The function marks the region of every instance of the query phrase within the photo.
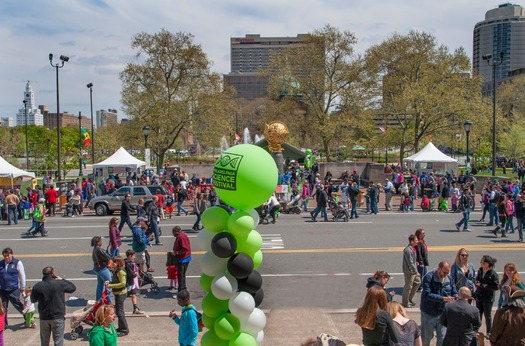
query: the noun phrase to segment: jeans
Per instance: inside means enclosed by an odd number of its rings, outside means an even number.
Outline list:
[[[194,224],[193,227],[194,230],[198,230],[199,229],[199,225],[201,221],[202,215],[201,213],[197,213],[199,214],[195,214],[197,215],[197,219]]]
[[[490,219],[489,220],[489,224],[499,224],[499,218],[496,206],[496,205],[492,203],[490,204],[489,205],[489,215]]]
[[[49,320],[40,320],[40,335],[41,345],[49,345],[50,341],[51,333],[53,337],[53,341],[55,346],[62,346],[64,342],[64,335],[65,321],[62,317],[61,319]]]
[[[177,264],[178,276],[178,292],[179,292],[186,289],[186,273],[189,263],[189,262],[182,263],[178,262]]]
[[[111,275],[109,269],[105,267],[99,270],[96,270],[99,268],[95,267],[94,270],[96,272],[97,278],[96,299],[98,301],[100,298],[103,292],[105,286],[105,282],[107,281],[111,281]],[[111,295],[108,296],[110,303],[111,301]]]
[[[518,232],[520,241],[521,240],[523,240],[523,231],[525,224],[525,218],[517,218]]]
[[[470,217],[470,208],[466,208],[463,212],[463,218],[457,223],[458,229],[462,225],[464,224],[463,230],[467,230],[468,228],[468,224]]]
[[[370,212],[374,214],[376,214],[378,213],[377,202],[376,198],[371,198],[370,201]]]
[[[3,307],[4,307],[5,313],[5,322],[7,326],[8,322],[7,317],[8,309],[8,302],[12,302],[11,303],[15,308],[21,315],[24,308],[23,304],[20,300],[20,291],[21,290],[17,289],[15,290],[1,290],[0,293],[1,298]]]
[[[11,224],[12,219],[16,225],[18,222],[18,218],[17,205],[9,205],[8,208],[8,225],[12,225]]]
[[[480,319],[482,319],[484,314],[485,317],[486,331],[487,334],[490,333],[492,324],[492,319],[491,314],[493,303],[493,302],[487,303],[489,302],[484,302],[480,300],[476,300],[476,307],[478,308],[480,315]]]
[[[351,199],[351,210],[350,217],[353,218],[358,218],[357,211],[356,206],[357,208],[357,200],[353,199]]]
[[[155,238],[155,244],[159,244],[160,243],[159,236],[159,229],[158,224],[156,220],[154,220],[150,222],[150,223],[148,232],[146,234],[148,235],[153,233]]]
[[[418,272],[420,275],[420,280],[422,280],[425,275],[426,275],[428,271],[428,267],[426,266],[418,266],[417,268]],[[422,289],[422,287],[419,288]]]
[[[121,232],[123,228],[124,224],[127,224],[131,231],[132,228],[132,224],[129,215],[121,215],[120,220],[119,227],[118,225],[119,232]]]
[[[178,201],[177,204],[177,215],[180,215],[181,211],[185,213],[187,213],[187,211],[182,207],[183,201]]]
[[[324,221],[328,221],[327,215],[326,212],[326,207],[321,207],[317,206],[312,212],[312,216],[314,219],[318,216],[319,212],[321,212],[321,216],[324,217]]]
[[[109,252],[110,257],[113,258],[120,255],[120,251],[119,248],[117,248],[113,246],[111,246]]]
[[[489,204],[487,203],[486,202],[483,206],[483,212],[482,216],[480,220],[484,220],[486,215],[487,211],[489,211]],[[489,214],[490,216],[490,211]]]
[[[431,315],[422,311],[421,312],[421,328],[422,346],[430,346],[430,343],[434,336],[434,331],[436,331],[437,341],[435,346],[442,346],[444,336],[446,332],[446,327],[440,324],[440,315]]]
[[[505,230],[506,232],[510,229],[509,228],[511,229],[511,233],[514,233],[515,231],[514,225],[513,223],[514,215],[509,215],[507,219],[507,222],[505,226]]]
[[[115,314],[117,315],[118,319],[118,327],[121,333],[122,332],[129,332],[127,321],[125,316],[124,303],[127,296],[126,292],[123,294],[116,294],[114,295],[115,299]]]
[[[410,211],[414,211],[414,202],[415,198],[414,196],[410,196],[410,208],[409,206]]]

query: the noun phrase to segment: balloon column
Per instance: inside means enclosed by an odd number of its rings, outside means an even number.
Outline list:
[[[209,330],[202,336],[201,346],[253,346],[262,344],[266,322],[266,318],[263,312],[257,308],[263,300],[262,277],[256,270],[261,264],[263,257],[261,250],[262,238],[255,228],[259,221],[258,213],[253,209],[266,202],[276,188],[278,171],[274,160],[265,150],[250,144],[236,145],[222,153],[215,165],[213,175],[213,182],[218,195],[224,202],[237,210],[233,213],[220,206],[208,208],[202,215],[203,228],[198,235],[199,245],[206,252],[201,259],[202,274],[200,280],[200,284],[207,294],[202,301],[203,314],[202,319],[204,324]]]

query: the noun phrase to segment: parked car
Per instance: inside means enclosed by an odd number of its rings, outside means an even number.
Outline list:
[[[146,207],[152,201],[152,197],[156,194],[157,190],[160,190],[162,195],[166,198],[169,192],[163,185],[139,185],[137,186],[123,186],[108,195],[98,196],[89,201],[88,208],[92,210],[94,209],[97,216],[111,215],[116,211],[120,211],[121,205],[125,195],[129,193],[131,196],[131,205],[137,205],[140,198],[144,199]]]

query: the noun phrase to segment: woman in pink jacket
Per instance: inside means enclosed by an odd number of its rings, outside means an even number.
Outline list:
[[[507,233],[514,233],[515,231],[513,223],[513,219],[515,214],[514,200],[513,202],[512,194],[507,194],[506,197],[506,208],[508,217],[507,219],[507,223],[505,227],[506,234],[510,226],[511,231]]]

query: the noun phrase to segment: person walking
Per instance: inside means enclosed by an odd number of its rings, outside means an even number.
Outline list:
[[[457,297],[457,292],[452,277],[449,275],[451,266],[447,261],[441,261],[438,265],[437,269],[426,274],[422,281],[423,291],[422,291],[420,307],[421,313],[421,327],[423,346],[429,346],[435,332],[437,337],[436,346],[442,346],[444,336],[447,328],[440,323],[440,317],[444,310],[446,303],[455,301]]]
[[[149,229],[147,235],[153,234],[155,239],[155,244],[153,245],[159,246],[164,245],[160,241],[159,227],[158,225],[160,218],[160,212],[157,204],[158,200],[158,196],[154,195],[151,202],[148,206],[146,211],[148,218],[149,225]]]
[[[72,293],[76,291],[76,286],[71,282],[62,278],[55,274],[53,267],[47,266],[42,271],[43,276],[42,281],[35,284],[30,297],[33,303],[38,303],[38,307],[40,324],[40,335],[41,345],[49,345],[51,334],[53,335],[54,346],[59,346],[63,345],[64,341],[65,315],[66,311],[65,304],[65,293]]]
[[[148,230],[147,219],[144,217],[139,217],[136,224],[132,227],[132,250],[135,251],[135,261],[139,266],[141,271],[144,271],[144,263],[146,263],[146,257],[147,247],[151,246],[149,239],[146,235],[146,231]]]
[[[102,247],[102,237],[98,236],[94,236],[91,241],[91,245],[93,248],[92,255],[93,265],[94,265],[93,269],[95,272],[97,277],[96,300],[98,301],[102,295],[106,281],[111,281],[111,275],[108,267],[111,260],[110,255]],[[111,302],[111,294],[107,297]]]
[[[357,218],[359,217],[357,213],[357,206],[359,191],[359,186],[356,182],[352,181],[351,181],[349,187],[348,185],[347,191],[348,199],[350,200],[351,206],[350,219]]]
[[[418,272],[420,275],[420,279],[424,277],[427,273],[429,264],[428,255],[428,249],[427,245],[425,241],[425,236],[426,234],[424,228],[420,228],[416,230],[415,234],[418,239],[418,243],[416,247],[416,259]],[[419,292],[422,291],[421,285],[418,289]]]
[[[13,250],[9,247],[5,247],[2,252],[3,260],[0,261],[0,295],[5,312],[5,323],[8,324],[8,302],[10,302],[17,311],[22,314],[24,308],[24,304],[20,300],[21,291],[24,292],[26,287],[26,279],[25,270],[23,264],[20,260],[13,257]]]
[[[115,257],[120,255],[120,247],[122,243],[120,232],[117,226],[118,222],[119,222],[118,218],[114,217],[113,216],[109,223],[109,254],[111,258]]]
[[[177,214],[175,215],[179,216],[181,215],[181,211],[185,213],[185,215],[188,215],[188,211],[183,207],[183,203],[188,197],[186,190],[179,185],[176,190],[177,210]]]
[[[476,278],[474,297],[476,300],[476,306],[481,317],[485,316],[486,334],[486,339],[490,338],[490,336],[492,325],[492,318],[491,313],[494,302],[495,291],[497,291],[499,279],[497,272],[493,269],[497,260],[485,254],[480,261],[481,265],[477,273]]]
[[[418,238],[412,233],[408,238],[409,244],[405,248],[403,252],[403,258],[402,267],[404,276],[405,284],[403,289],[402,302],[404,308],[411,307],[416,305],[413,301],[413,297],[414,297],[421,283],[420,275],[417,268],[418,266],[416,259],[416,247],[418,243]]]
[[[130,217],[130,212],[132,212],[136,211],[136,208],[131,205],[131,196],[128,192],[128,194],[126,194],[124,199],[121,204],[120,215],[120,222],[118,228],[119,232],[121,232],[123,228],[124,224],[127,224],[131,231],[132,225]]]
[[[470,218],[470,214],[472,203],[472,199],[470,195],[470,189],[467,187],[465,187],[461,196],[459,200],[459,209],[462,211],[463,217],[455,226],[459,233],[461,231],[461,227],[463,224],[463,232],[470,232],[468,225]]]
[[[518,242],[523,242],[523,231],[525,227],[525,197],[524,193],[525,191],[522,191],[521,193],[517,195],[516,200],[514,203],[516,219],[517,220],[518,234],[519,237]]]
[[[207,202],[206,198],[204,198],[202,193],[198,192],[195,199],[194,200],[193,210],[197,217],[197,219],[194,224],[192,228],[195,231],[201,230],[200,223],[202,216],[207,207]]]
[[[316,208],[310,213],[312,218],[313,223],[318,221],[316,219],[318,215],[320,211],[321,212],[321,216],[324,217],[324,221],[328,223],[328,219],[326,209],[328,196],[323,184],[318,184],[315,193],[315,197],[317,204]]]
[[[188,266],[192,259],[191,246],[190,241],[187,235],[183,232],[179,226],[174,226],[172,230],[173,235],[175,239],[173,246],[173,254],[177,259],[178,283],[178,292],[182,291],[187,289],[186,282],[186,273]]]
[[[443,345],[455,346],[456,345],[471,345],[472,340],[474,339],[477,345],[477,332],[481,325],[481,321],[479,311],[468,301],[472,299],[470,288],[464,286],[459,289],[458,296],[458,300],[449,304],[446,304],[443,312],[440,318],[440,323],[447,329],[443,341]]]
[[[43,237],[48,236],[48,233],[45,227],[46,218],[45,199],[41,197],[38,201],[38,203],[35,207],[35,209],[33,215],[34,222],[36,223],[34,230],[32,232],[31,230],[33,227],[29,230],[33,237],[37,237],[36,236],[37,233],[41,233],[42,238]]]
[[[506,232],[506,228],[505,228],[508,217],[507,209],[505,201],[505,195],[501,194],[497,202],[496,207],[496,212],[498,216],[498,219],[501,224],[496,226],[496,228],[491,232],[497,237],[498,230],[499,231],[501,231],[501,235],[502,239],[507,237]]]
[[[116,314],[118,318],[118,326],[117,330],[119,337],[125,336],[129,334],[129,330],[127,322],[125,315],[124,303],[127,296],[127,280],[125,266],[125,260],[120,256],[118,256],[113,259],[114,263],[114,271],[111,282],[106,280],[105,285],[106,287],[112,290],[114,296],[115,304],[115,308]]]

